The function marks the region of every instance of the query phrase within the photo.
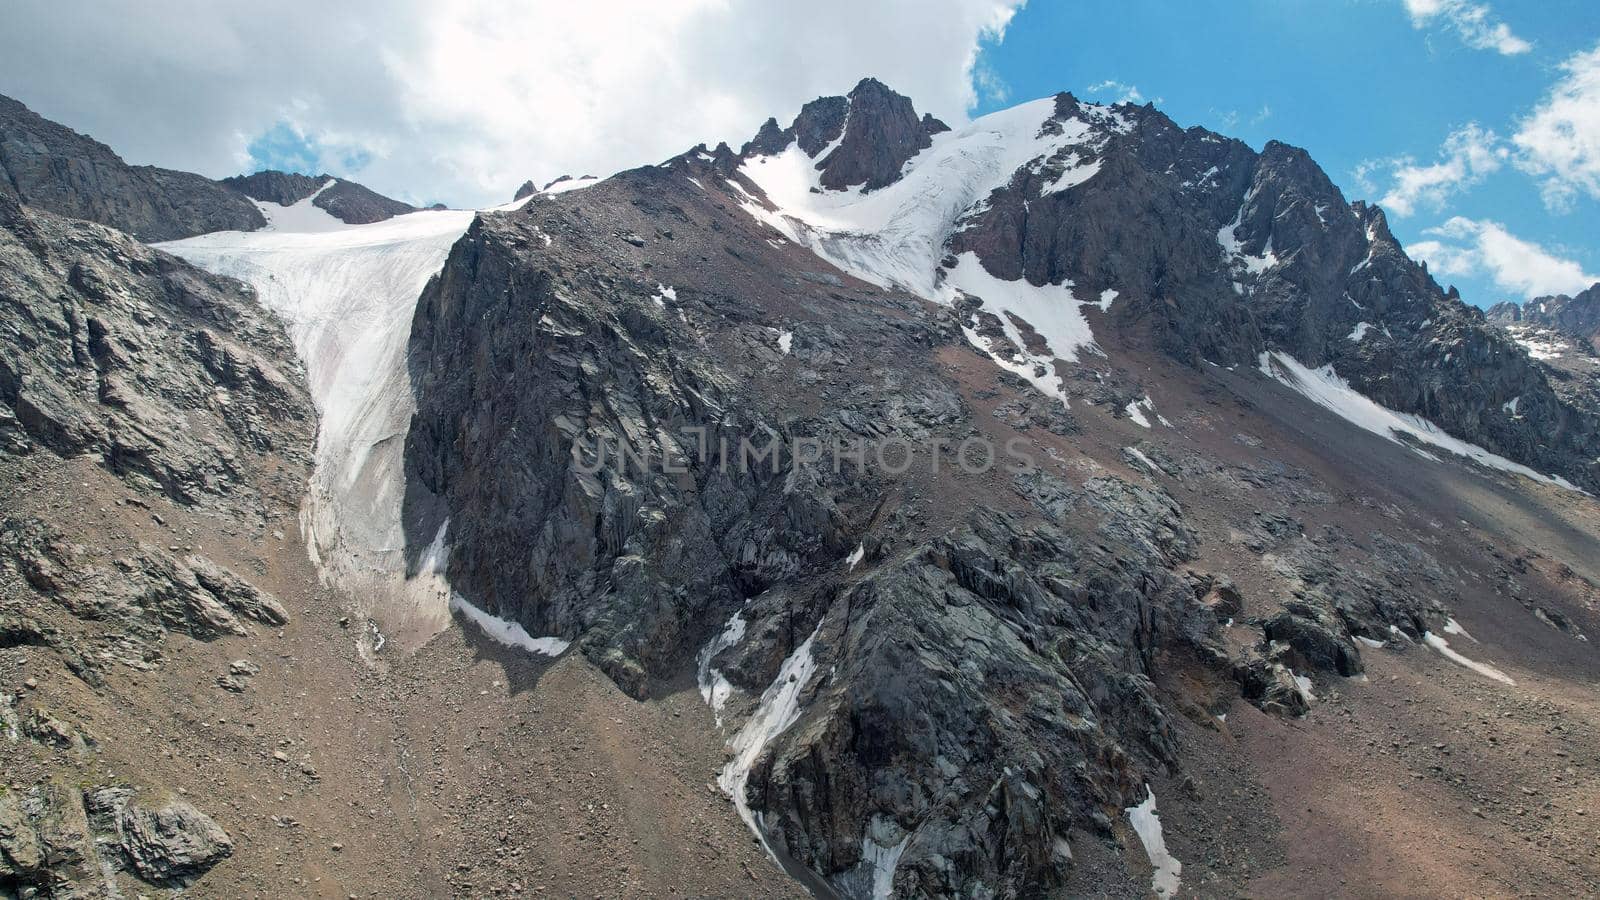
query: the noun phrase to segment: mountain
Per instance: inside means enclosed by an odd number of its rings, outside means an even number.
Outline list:
[[[1553,331],[1586,345],[1596,353],[1600,353],[1600,283],[1574,296],[1558,295],[1537,298],[1520,305],[1513,302],[1497,303],[1487,311],[1488,320],[1503,327],[1519,325],[1527,329],[1543,329]]]
[[[1378,208],[1346,199],[1304,151],[1181,128],[1151,106],[1096,106],[1063,93],[949,128],[876,79],[762,126],[742,148],[704,147],[607,178],[561,179],[492,211],[418,211],[366,224],[328,223],[325,179],[265,172],[247,187],[274,221],[146,246],[118,232],[0,199],[0,495],[8,512],[0,547],[0,731],[19,747],[0,774],[0,888],[130,894],[166,885],[219,894],[590,895],[997,897],[1339,894],[1586,895],[1600,890],[1591,848],[1600,585],[1594,390],[1446,292],[1395,243]]]
[[[266,170],[247,175],[233,176],[222,180],[223,184],[253,199],[288,206],[309,199],[313,205],[346,224],[370,224],[415,211],[416,207],[383,196],[359,184],[325,175],[313,176]]]
[[[1314,861],[1279,843],[1348,847],[1399,885],[1410,876],[1350,846],[1295,804],[1369,775],[1409,784],[1416,753],[1349,760],[1340,747],[1433,729],[1386,706],[1410,690],[1361,688],[1422,666],[1431,686],[1465,676],[1490,693],[1544,677],[1507,665],[1537,658],[1556,681],[1590,670],[1595,536],[1596,406],[1552,387],[1553,374],[1405,256],[1377,208],[1347,201],[1303,151],[1273,142],[1260,151],[1201,129],[1181,129],[1152,107],[1087,105],[1064,93],[945,130],[870,78],[849,94],[810,102],[786,129],[770,120],[742,150],[706,148],[473,222],[417,303],[408,359],[417,408],[407,433],[404,519],[409,570],[442,570],[463,603],[572,646],[640,701],[671,695],[688,670],[730,739],[719,783],[768,852],[791,872],[844,896],[1037,896],[1199,884],[1222,895],[1299,888]],[[1505,786],[1538,776],[1494,752],[1495,764],[1451,766],[1464,794],[1515,805]],[[1034,465],[960,472],[961,447],[1003,449],[1018,440]],[[1343,718],[1371,719],[1300,743],[1269,717]],[[1505,704],[1428,689],[1455,722],[1503,713]],[[1536,858],[1515,856],[1467,893],[1550,875]],[[856,442],[910,456],[906,467],[854,463]],[[1466,618],[1518,647],[1492,652],[1466,638]],[[1318,761],[1282,769],[1279,740]],[[1575,819],[1565,818],[1552,839],[1573,849]],[[805,466],[806,455],[837,446],[847,455]],[[1234,745],[1235,727],[1258,735],[1255,752]],[[1247,873],[1281,865],[1295,858],[1276,883]],[[1281,805],[1237,788],[1265,783]],[[775,438],[789,450],[749,461]],[[583,463],[610,445],[608,465]]]
[[[169,240],[217,230],[252,230],[266,224],[260,212],[244,197],[211,180],[194,174],[147,166],[129,166],[109,148],[88,137],[40,117],[18,101],[0,95],[0,189],[0,193],[35,208],[111,226],[146,241]]]

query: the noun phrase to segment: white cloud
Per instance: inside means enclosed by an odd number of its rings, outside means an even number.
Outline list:
[[[1406,250],[1415,259],[1426,261],[1434,276],[1455,277],[1487,276],[1498,288],[1519,294],[1526,299],[1555,294],[1575,294],[1600,281],[1600,276],[1586,273],[1580,263],[1557,256],[1539,245],[1512,235],[1499,222],[1456,217],[1425,232],[1431,239],[1411,243]]]
[[[1146,101],[1144,96],[1137,86],[1127,84],[1114,80],[1105,80],[1085,88],[1085,93],[1091,96],[1110,98],[1112,103],[1125,103],[1142,104]]]
[[[0,36],[0,88],[45,114],[109,143],[133,163],[156,163],[219,177],[239,170],[250,141],[272,129],[304,135],[322,149],[329,168],[365,155],[371,160],[350,175],[381,191],[413,200],[474,204],[501,200],[524,179],[583,172],[604,173],[665,158],[702,141],[747,139],[768,114],[787,119],[806,99],[849,90],[860,77],[874,75],[946,121],[960,122],[977,98],[973,79],[981,40],[998,40],[1022,0],[821,0],[803,5],[746,0],[589,0],[583,3],[549,0],[512,4],[487,0],[291,0],[266,6],[239,0],[12,0]]]
[[[1512,140],[1519,150],[1518,166],[1541,180],[1542,191],[1548,205],[1557,210],[1568,209],[1579,192],[1600,200],[1600,44],[1593,49],[1576,54],[1562,64],[1564,76],[1534,110],[1520,122]]]
[[[1357,170],[1357,178],[1365,189],[1372,189],[1371,176],[1378,168],[1388,167],[1391,171],[1392,184],[1378,201],[1389,212],[1399,217],[1408,217],[1422,208],[1439,209],[1449,195],[1475,185],[1500,168],[1509,151],[1501,145],[1494,132],[1472,123],[1451,134],[1441,146],[1439,162],[1423,165],[1408,156],[1386,161],[1363,163]]]
[[[1507,24],[1498,20],[1489,5],[1468,0],[1403,0],[1414,27],[1426,28],[1441,20],[1453,28],[1466,45],[1475,49],[1493,50],[1503,55],[1515,55],[1525,53],[1532,49],[1531,43],[1515,35]]]

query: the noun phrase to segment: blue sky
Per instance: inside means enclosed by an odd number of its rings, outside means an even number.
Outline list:
[[[1202,125],[1260,146],[1272,138],[1306,148],[1351,199],[1389,196],[1402,168],[1436,165],[1450,136],[1474,124],[1481,128],[1468,143],[1485,149],[1490,168],[1434,201],[1387,203],[1392,228],[1401,240],[1430,258],[1441,282],[1459,284],[1466,299],[1481,305],[1571,280],[1573,269],[1557,269],[1552,281],[1546,260],[1516,258],[1526,255],[1519,243],[1494,242],[1502,233],[1590,273],[1600,273],[1600,202],[1581,189],[1563,202],[1546,202],[1539,178],[1518,166],[1512,136],[1567,73],[1561,64],[1600,43],[1600,2],[1579,0],[1412,3],[1425,13],[1432,4],[1441,10],[1414,20],[1403,0],[1196,0],[1180,3],[1134,0],[1058,2],[1035,0],[1015,15],[1000,43],[987,42],[978,57],[979,114],[1065,88],[1091,100],[1120,99],[1133,89],[1185,126]],[[1466,35],[1450,16],[1466,10],[1467,24],[1504,25],[1504,31]],[[1430,233],[1456,217],[1467,220]]]

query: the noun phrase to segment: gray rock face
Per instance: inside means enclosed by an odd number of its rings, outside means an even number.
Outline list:
[[[973,251],[994,276],[1044,285],[1070,279],[1086,298],[1112,287],[1121,294],[1112,313],[1121,328],[1192,364],[1252,365],[1265,349],[1283,350],[1311,367],[1329,364],[1362,393],[1392,409],[1424,416],[1450,433],[1544,472],[1559,474],[1592,490],[1600,486],[1600,470],[1591,451],[1600,437],[1600,408],[1554,386],[1546,370],[1454,293],[1447,293],[1400,249],[1379,209],[1347,201],[1304,151],[1273,141],[1258,155],[1242,144],[1195,127],[1184,131],[1152,107],[1088,107],[1065,93],[1057,98],[1055,120],[1083,119],[1093,125],[1090,137],[1037,167],[1022,169],[951,237],[951,252]],[[1065,162],[1098,164],[1098,173],[1067,190],[1047,192]]]
[[[315,176],[271,170],[266,170],[248,175],[234,176],[223,180],[223,184],[249,197],[286,206],[315,195],[313,205],[348,224],[369,224],[414,211],[415,207],[379,194],[357,183],[332,177],[326,174]],[[331,179],[334,183],[323,189]]]
[[[420,554],[447,520],[451,585],[475,604],[524,624],[530,633],[566,636],[634,696],[647,696],[687,666],[718,672],[750,699],[774,685],[784,661],[807,647],[819,675],[797,686],[806,717],[756,757],[740,790],[774,845],[851,897],[870,894],[873,854],[900,845],[899,895],[1005,895],[1045,890],[1064,876],[1055,841],[1074,830],[1116,841],[1110,811],[1139,802],[1147,774],[1178,764],[1174,731],[1152,681],[1158,655],[1174,653],[1233,677],[1215,613],[1170,571],[1192,555],[1197,538],[1163,489],[1105,476],[1076,483],[1035,473],[985,490],[927,476],[927,457],[901,478],[872,468],[801,466],[789,455],[741,468],[738,440],[896,438],[920,453],[937,438],[952,447],[996,416],[976,417],[928,355],[960,338],[950,317],[910,299],[772,267],[769,244],[679,175],[654,167],[616,176],[575,200],[537,200],[519,212],[479,218],[423,295],[412,327],[411,362],[418,407],[408,438],[407,553]],[[597,471],[586,471],[572,451],[606,441],[656,461],[636,464],[614,455]],[[706,454],[681,429],[704,428]],[[716,641],[737,618],[741,640]],[[655,265],[643,273],[628,263],[647,254]]]
[[[532,180],[527,180],[516,190],[513,200],[521,200],[538,192],[538,189]]]
[[[0,793],[0,888],[11,896],[77,898],[121,895],[111,873],[126,869],[148,885],[182,888],[233,852],[233,840],[211,819],[187,802],[171,802],[155,810],[137,803],[133,790],[126,788],[88,788],[80,794],[51,782],[25,792],[11,791]]]
[[[278,321],[255,304],[248,287],[209,275],[106,228],[32,211],[0,196],[0,320],[7,326],[0,366],[0,432],[13,453],[38,448],[65,457],[89,455],[133,485],[151,485],[175,500],[193,504],[228,495],[250,495],[249,475],[270,456],[305,459],[313,415],[299,366]]]
[[[755,137],[742,148],[741,156],[776,154],[794,142],[812,158],[838,141],[838,145],[816,162],[823,185],[831,189],[861,188],[869,191],[897,181],[904,163],[931,144],[931,135],[950,130],[946,124],[928,114],[919,119],[909,98],[894,92],[875,79],[863,79],[846,97],[821,97],[804,105],[791,126],[782,130],[775,119],[768,118]]]
[[[1520,305],[1513,302],[1502,302],[1488,309],[1486,316],[1490,322],[1503,326],[1518,324],[1552,329],[1587,345],[1596,353],[1600,353],[1600,283],[1574,296],[1558,295],[1537,298]]]
[[[265,226],[265,219],[245,197],[199,175],[145,166],[130,166],[103,144],[39,116],[17,101],[0,95],[0,175],[0,196],[61,215],[92,221],[122,230],[144,241],[171,240],[217,230],[252,230]]]
[[[233,853],[233,840],[209,817],[184,801],[173,801],[157,809],[136,804],[133,790],[125,788],[103,788],[85,792],[84,800],[91,824],[120,852],[121,862],[141,879],[151,884],[182,886]]]

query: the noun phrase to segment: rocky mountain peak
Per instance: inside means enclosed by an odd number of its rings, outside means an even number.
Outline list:
[[[313,205],[347,224],[369,224],[414,211],[415,207],[382,195],[360,184],[327,174],[313,175],[272,170],[264,170],[247,175],[233,176],[223,180],[222,184],[254,200],[288,206],[310,199]]]

